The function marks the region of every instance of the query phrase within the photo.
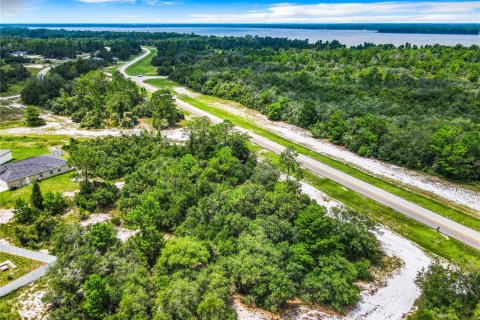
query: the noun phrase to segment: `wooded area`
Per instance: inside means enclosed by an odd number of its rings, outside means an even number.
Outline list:
[[[300,48],[282,47],[282,42],[272,45],[258,38],[243,38],[234,42],[229,38],[205,38],[165,40],[158,45],[158,56],[151,62],[158,66],[159,73],[203,93],[237,101],[248,107],[259,110],[273,120],[282,120],[309,129],[315,137],[328,139],[366,157],[372,157],[410,168],[438,174],[450,179],[465,181],[478,181],[480,177],[480,102],[478,98],[480,78],[480,51],[478,46],[464,47],[429,46],[418,47],[407,44],[399,47],[367,44],[348,49],[337,43],[317,43]]]

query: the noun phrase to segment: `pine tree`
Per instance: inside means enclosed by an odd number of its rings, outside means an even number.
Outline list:
[[[25,123],[26,125],[31,127],[40,126],[44,125],[45,123],[44,119],[40,118],[40,114],[37,108],[36,108],[32,106],[28,106],[25,111],[24,114]]]
[[[30,200],[32,207],[33,207],[43,211],[44,207],[43,201],[44,201],[40,188],[39,184],[35,181],[32,186],[32,193],[30,199]]]

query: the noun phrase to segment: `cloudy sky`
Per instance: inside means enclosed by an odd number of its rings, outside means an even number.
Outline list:
[[[181,0],[54,0],[1,0],[1,23],[296,23],[383,22],[398,23],[405,22],[480,23],[480,1],[449,0],[445,1],[412,1],[398,0],[394,1],[368,0],[364,1],[356,0],[326,0],[285,2],[277,1],[231,2],[215,0],[205,1]]]

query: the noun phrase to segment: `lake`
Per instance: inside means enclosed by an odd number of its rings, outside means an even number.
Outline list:
[[[309,40],[309,42],[315,42],[319,40],[328,41],[337,40],[348,46],[354,46],[368,42],[378,44],[393,44],[397,46],[407,42],[417,45],[432,45],[436,44],[447,45],[454,45],[459,44],[467,46],[474,44],[480,45],[480,35],[431,34],[412,34],[390,33],[379,33],[375,31],[365,30],[329,30],[299,29],[265,28],[233,27],[214,27],[210,26],[202,27],[144,27],[114,26],[50,26],[42,28],[54,29],[77,30],[104,31],[130,31],[163,32],[192,33],[200,35],[231,36],[239,36],[252,35],[289,38],[294,39]]]

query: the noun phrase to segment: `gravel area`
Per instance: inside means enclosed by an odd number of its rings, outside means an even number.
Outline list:
[[[5,224],[9,222],[13,217],[13,210],[11,209],[0,209],[0,224]]]

